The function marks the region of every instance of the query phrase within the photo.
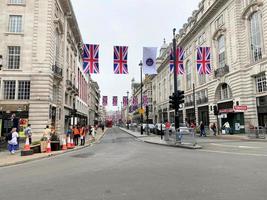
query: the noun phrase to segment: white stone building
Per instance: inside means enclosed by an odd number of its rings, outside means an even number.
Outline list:
[[[225,117],[218,120],[220,125],[228,121],[234,133],[243,132],[251,124],[255,126],[259,125],[264,126],[267,122],[266,70],[267,64],[266,50],[267,40],[267,0],[202,0],[199,5],[199,10],[193,11],[192,15],[179,31],[177,38],[177,46],[183,47],[186,53],[184,62],[185,70],[185,75],[178,77],[178,88],[185,91],[185,103],[181,113],[184,120],[190,121],[195,120],[198,124],[201,120],[207,125],[212,122],[217,122],[217,117],[214,113],[214,108],[217,108],[219,112],[219,117]],[[170,113],[168,102],[168,97],[173,91],[173,75],[169,73],[168,58],[168,53],[172,44],[164,46],[163,51],[158,59],[158,69],[159,73],[153,80],[153,88],[156,92],[154,99],[154,110],[157,121],[164,119],[170,119]],[[211,47],[212,52],[211,56],[212,70],[212,75],[198,75],[196,69],[196,48],[200,46],[206,47]],[[193,82],[195,87],[195,103],[193,100]]]

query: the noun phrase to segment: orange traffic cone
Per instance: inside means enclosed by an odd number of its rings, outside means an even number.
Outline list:
[[[73,138],[71,138],[71,148],[75,148],[74,141],[73,143]]]
[[[48,140],[47,148],[46,149],[46,153],[51,153],[51,147],[50,140]]]
[[[67,138],[67,147],[68,149],[72,148],[71,144],[71,140],[69,135]]]
[[[29,151],[30,150],[29,137],[26,137],[26,142],[24,146],[24,151]]]
[[[62,150],[67,150],[66,140],[67,139],[63,137],[62,139],[63,145],[62,146]]]

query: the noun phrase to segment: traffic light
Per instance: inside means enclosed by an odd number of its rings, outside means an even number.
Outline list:
[[[149,106],[147,104],[146,108],[145,113],[146,111],[146,116],[149,116]]]
[[[215,105],[214,107],[213,105],[213,109],[214,115],[218,115],[219,114],[218,107]]]
[[[177,105],[177,100],[178,100],[175,93],[173,93],[172,96],[169,96],[169,100],[170,108],[172,109],[176,109]]]
[[[180,90],[177,91],[177,97],[178,95],[177,99],[178,97],[178,107],[179,109],[179,105],[184,103],[184,99],[185,95],[184,97],[184,91]]]

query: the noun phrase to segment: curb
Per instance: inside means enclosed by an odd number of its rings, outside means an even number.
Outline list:
[[[189,149],[194,150],[198,149],[202,149],[202,146],[191,146],[179,144],[174,145],[170,144],[165,144],[154,142],[143,140],[138,138],[141,138],[139,137],[138,137],[128,132],[127,131],[120,128],[120,130],[121,130],[129,134],[130,135],[134,136],[134,137],[139,139],[139,140],[144,142],[146,143],[158,145],[165,146],[175,147]]]
[[[19,161],[12,163],[3,164],[1,165],[0,163],[0,168],[4,167],[17,165],[27,163],[33,161],[35,161],[51,157],[54,157],[68,153],[80,150],[87,148],[91,146],[95,143],[97,143],[103,138],[106,133],[107,132],[105,131],[109,129],[106,129],[100,138],[96,141],[92,143],[87,144],[83,146],[79,146],[79,148],[69,149],[65,151],[60,152],[53,154],[46,154],[41,157],[29,159],[27,160]]]

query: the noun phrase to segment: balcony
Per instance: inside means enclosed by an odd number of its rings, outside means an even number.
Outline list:
[[[55,65],[52,65],[52,69],[53,75],[57,78],[62,79],[63,78],[62,73],[63,75],[62,71],[63,73],[62,68],[58,67],[55,63]]]
[[[208,103],[208,98],[206,97],[204,98],[199,99],[195,102],[197,102],[197,105],[201,105],[202,104]]]
[[[188,102],[185,102],[185,107],[187,107],[194,106],[194,102],[192,101]]]
[[[214,74],[216,78],[218,78],[222,77],[228,73],[229,73],[229,67],[230,66],[226,65],[223,67],[219,68],[215,70]]]

